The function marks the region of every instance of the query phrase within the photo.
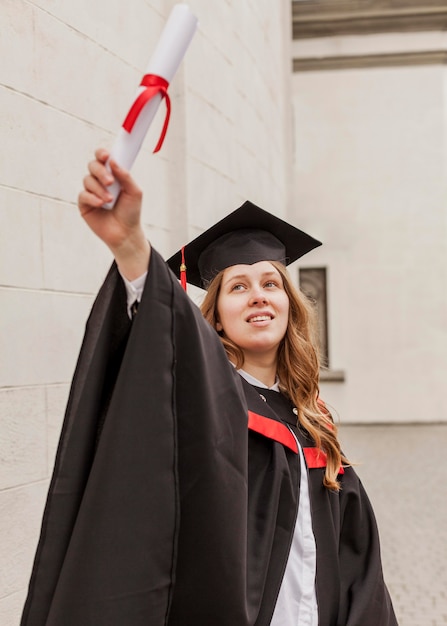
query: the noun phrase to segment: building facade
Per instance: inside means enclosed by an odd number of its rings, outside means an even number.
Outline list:
[[[344,422],[377,423],[439,422],[447,419],[447,400],[443,386],[447,375],[447,175],[446,113],[447,9],[444,1],[424,2],[413,0],[300,0],[293,2],[293,56],[292,95],[294,119],[293,207],[302,224],[325,243],[313,256],[303,259],[303,266],[327,268],[327,302],[329,370],[323,377],[322,393]]]

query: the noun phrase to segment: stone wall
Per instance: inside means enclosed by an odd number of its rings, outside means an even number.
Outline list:
[[[69,385],[89,308],[111,260],[108,252],[86,228],[77,214],[76,200],[89,159],[98,145],[111,146],[173,2],[166,0],[135,0],[131,3],[110,3],[103,0],[3,0],[1,4],[0,130],[2,142],[0,177],[0,306],[2,323],[0,330],[0,526],[0,623],[5,626],[17,625],[26,590]],[[193,0],[189,4],[200,20],[199,30],[170,89],[173,112],[165,145],[159,155],[150,155],[163,119],[158,116],[132,171],[145,192],[144,221],[148,237],[164,256],[174,252],[179,245],[249,198],[281,216],[290,208],[291,139],[290,128],[290,3],[261,0],[223,0],[217,3]]]

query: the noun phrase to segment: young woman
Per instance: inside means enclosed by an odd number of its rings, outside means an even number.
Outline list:
[[[312,338],[311,310],[287,278],[285,265],[320,244],[307,235],[247,202],[184,249],[189,281],[209,287],[200,313],[177,282],[183,254],[179,253],[168,261],[176,276],[147,242],[140,223],[141,194],[130,175],[112,162],[112,175],[106,169],[107,152],[99,150],[90,166],[79,200],[80,212],[90,227],[110,248],[116,260],[93,306],[71,391],[22,624],[30,626],[140,626],[391,626],[397,624],[382,574],[378,536],[372,508],[359,480],[341,452],[335,425],[318,397],[318,359]],[[110,199],[107,188],[115,176],[121,184],[122,193],[112,212],[100,207]]]

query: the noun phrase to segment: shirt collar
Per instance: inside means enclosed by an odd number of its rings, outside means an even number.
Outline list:
[[[278,392],[280,392],[279,385],[279,381],[277,377],[273,386],[269,387],[248,373],[241,369],[236,370],[241,376],[243,378],[250,384],[260,388],[267,389]]]

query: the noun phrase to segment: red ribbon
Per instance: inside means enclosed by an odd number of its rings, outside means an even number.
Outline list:
[[[170,99],[167,90],[170,83],[160,76],[148,74],[143,76],[140,86],[147,88],[140,93],[132,105],[123,124],[123,128],[130,133],[142,110],[147,103],[155,96],[160,93],[165,100],[167,109],[164,123],[159,140],[155,149],[154,153],[158,152],[162,146],[167,130],[170,118],[171,106]]]

